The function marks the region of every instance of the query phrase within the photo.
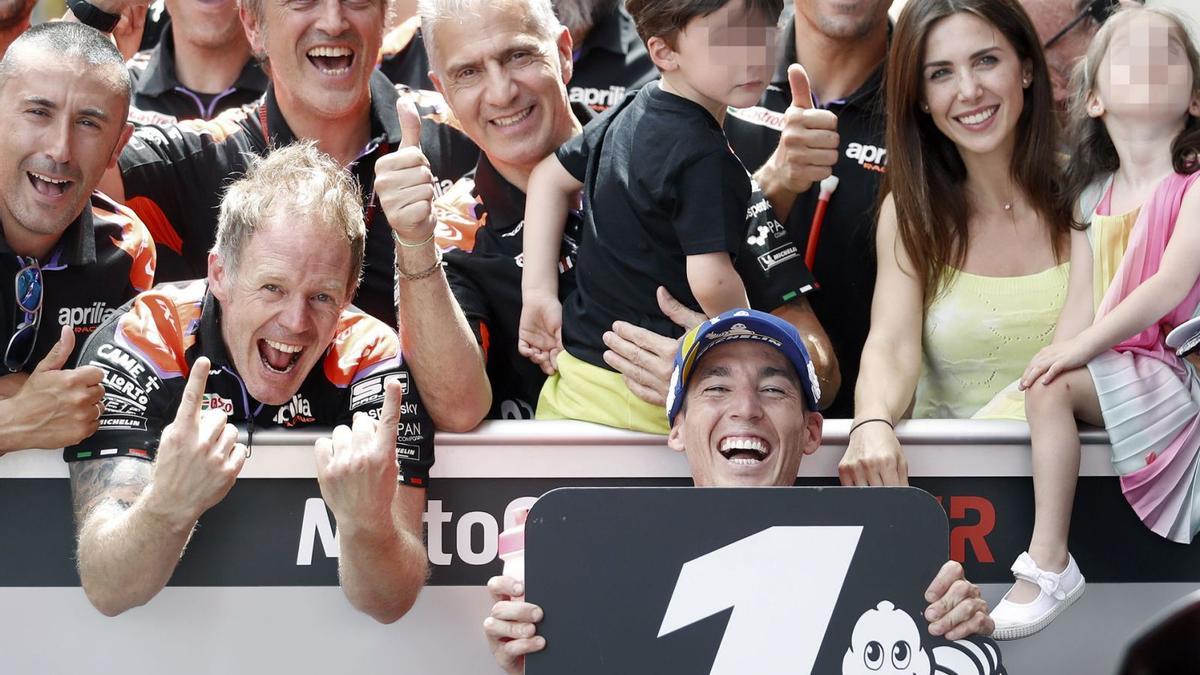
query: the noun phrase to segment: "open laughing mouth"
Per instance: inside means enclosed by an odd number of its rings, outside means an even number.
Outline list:
[[[267,339],[259,339],[257,343],[259,354],[265,368],[270,372],[281,374],[288,374],[299,360],[304,350],[303,346],[290,344]]]
[[[56,178],[47,175],[34,172],[26,172],[31,184],[38,193],[52,197],[57,197],[62,195],[69,187],[74,182],[68,179]]]
[[[332,76],[340,76],[349,72],[355,58],[355,54],[350,48],[342,46],[333,47],[328,46],[310,48],[306,53],[308,60],[320,71],[324,74]]]
[[[731,463],[746,466],[757,465],[766,459],[771,453],[771,447],[766,441],[760,438],[751,436],[732,436],[721,439],[717,449],[725,459]]]

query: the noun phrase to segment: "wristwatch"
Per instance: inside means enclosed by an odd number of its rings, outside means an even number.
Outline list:
[[[112,14],[97,7],[86,0],[67,0],[67,5],[79,22],[107,34],[112,32],[121,18],[119,14]]]

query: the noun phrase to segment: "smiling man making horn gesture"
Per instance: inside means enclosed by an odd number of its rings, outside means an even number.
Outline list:
[[[151,600],[170,579],[198,519],[230,491],[253,446],[255,428],[341,425],[314,447],[322,497],[337,519],[340,544],[339,571],[343,590],[354,606],[382,622],[395,621],[412,606],[426,576],[425,552],[420,533],[428,471],[432,461],[432,427],[401,354],[397,332],[378,320],[348,309],[361,273],[366,238],[359,189],[349,174],[310,143],[286,147],[259,161],[225,193],[207,279],[143,293],[103,324],[85,346],[79,361],[104,370],[105,409],[96,435],[66,450],[77,524],[79,573],[86,595],[101,612],[112,616]],[[247,445],[239,443],[233,421],[247,430]]]

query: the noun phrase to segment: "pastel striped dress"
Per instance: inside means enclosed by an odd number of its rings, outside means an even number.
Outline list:
[[[1175,326],[1192,317],[1200,300],[1200,283],[1196,283],[1183,301],[1162,319],[1093,359],[1087,366],[1094,380],[1123,494],[1147,527],[1161,536],[1180,543],[1189,543],[1200,529],[1200,381],[1194,368],[1164,345],[1166,334]],[[1157,272],[1176,220],[1185,191],[1200,177],[1200,173],[1181,175],[1173,173],[1163,180],[1150,199],[1140,209],[1124,215],[1109,215],[1110,187],[1095,210],[1088,233],[1093,250],[1096,320],[1112,311],[1132,291]]]

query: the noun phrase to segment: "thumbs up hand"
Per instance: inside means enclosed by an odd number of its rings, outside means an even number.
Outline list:
[[[773,182],[793,193],[805,192],[814,184],[831,175],[838,158],[839,137],[837,131],[837,116],[830,111],[817,108],[813,105],[810,81],[804,68],[798,64],[792,64],[787,71],[792,92],[792,101],[784,115],[784,126],[778,146],[762,170],[772,173]]]
[[[433,216],[434,180],[429,163],[420,146],[420,118],[413,102],[402,95],[396,106],[401,128],[402,139],[398,149],[377,160],[374,187],[380,206],[390,226],[403,242],[418,243],[428,238],[436,224]]]
[[[28,448],[55,448],[76,444],[92,435],[97,429],[103,409],[102,399],[105,392],[100,384],[104,371],[94,366],[85,366],[73,369],[63,369],[74,349],[75,339],[72,326],[64,326],[57,343],[35,368],[19,389],[9,400],[16,417],[12,428],[6,429],[7,438],[0,447],[0,451]]]

